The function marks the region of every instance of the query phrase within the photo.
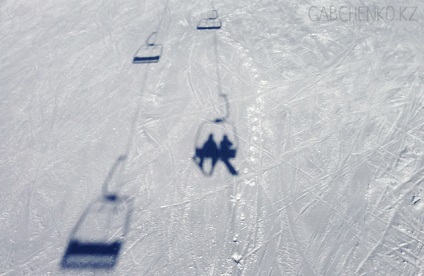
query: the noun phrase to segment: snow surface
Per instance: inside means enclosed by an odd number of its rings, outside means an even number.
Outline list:
[[[377,5],[418,6],[417,21],[387,22],[311,21],[308,16],[310,6],[375,5],[373,1],[269,0],[232,1],[226,0],[214,2],[224,26],[218,31],[197,31],[196,24],[211,9],[208,1],[186,0],[157,1],[31,0],[2,0],[0,4],[0,182],[0,275],[86,275],[101,274],[132,275],[424,275],[424,205],[423,201],[424,155],[424,97],[423,80],[424,46],[423,2],[419,0],[392,1],[380,0]],[[115,270],[61,270],[60,263],[74,227],[86,208],[101,195],[103,184],[118,156],[128,154],[124,167],[113,174],[110,187],[134,199],[129,228]],[[234,178],[220,162],[213,177],[204,177],[192,160],[197,129],[201,123],[219,114],[223,104],[217,94],[219,88],[228,95],[231,109],[230,120],[237,129],[240,150],[234,163],[240,174]],[[148,65],[132,64],[134,53],[159,26],[157,42],[164,45],[160,63]],[[218,48],[221,83],[217,82],[214,48],[215,34]]]

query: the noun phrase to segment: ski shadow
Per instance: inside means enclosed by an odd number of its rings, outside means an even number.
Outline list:
[[[130,218],[132,210],[132,199],[112,193],[108,193],[106,187],[113,178],[115,172],[126,158],[125,156],[120,156],[112,167],[104,183],[103,190],[103,195],[91,202],[80,217],[73,229],[70,236],[67,247],[60,264],[62,269],[98,269],[109,270],[114,268],[118,261],[120,252],[130,225]]]

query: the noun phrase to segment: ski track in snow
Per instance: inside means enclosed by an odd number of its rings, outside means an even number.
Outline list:
[[[252,1],[245,3],[230,1],[213,1],[223,23],[222,29],[214,32],[196,30],[197,23],[211,7],[209,1],[147,1],[143,2],[77,1],[6,1],[0,3],[0,88],[0,138],[1,206],[0,219],[1,242],[0,275],[190,275],[424,275],[424,208],[422,183],[424,179],[424,101],[423,4],[418,0],[403,1],[402,6],[418,6],[416,22],[311,22],[308,16],[309,6],[330,6],[328,1]],[[87,206],[101,194],[102,185],[116,159],[123,154],[128,154],[122,170],[112,176],[111,185],[135,199],[129,229],[115,269],[111,271],[62,270],[60,264],[72,230]],[[236,128],[239,144],[237,158],[232,161],[241,174],[233,178],[219,162],[213,177],[205,178],[192,161],[195,135],[200,123],[222,114],[224,103],[218,95],[219,89],[229,97],[230,120]],[[132,58],[147,36],[158,30],[157,42],[165,46],[159,64],[133,65]],[[217,42],[220,82],[217,78],[214,36]],[[348,5],[373,6],[374,2],[362,1]],[[384,0],[378,6],[401,4]],[[335,1],[331,5],[344,6],[347,2]]]

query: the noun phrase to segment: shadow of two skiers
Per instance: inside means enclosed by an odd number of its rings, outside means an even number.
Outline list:
[[[235,158],[236,154],[236,149],[232,148],[233,144],[229,139],[227,135],[224,135],[219,147],[215,141],[213,134],[210,134],[207,140],[201,148],[196,148],[195,152],[195,156],[192,157],[194,161],[199,167],[203,173],[208,176],[212,175],[215,167],[218,161],[221,160],[226,166],[229,172],[233,175],[238,175],[238,173],[228,159]],[[208,159],[212,160],[209,169],[204,168],[205,161]]]

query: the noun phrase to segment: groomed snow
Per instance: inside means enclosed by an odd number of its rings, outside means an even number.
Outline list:
[[[423,200],[424,160],[424,47],[423,1],[419,0],[394,1],[380,0],[378,6],[417,7],[415,21],[312,21],[307,14],[311,6],[374,6],[369,0],[355,2],[295,0],[214,1],[223,25],[219,31],[196,31],[197,24],[210,10],[210,1],[167,1],[21,0],[2,0],[0,5],[0,275],[162,275],[166,276],[213,275],[266,276],[297,275],[424,275],[424,204]],[[74,227],[88,206],[101,196],[103,183],[120,155],[128,155],[122,167],[110,177],[110,189],[132,198],[133,207],[128,230],[115,269],[108,271],[62,269],[60,265]],[[201,123],[222,114],[224,105],[217,93],[219,89],[229,97],[230,121],[237,129],[239,149],[233,165],[240,171],[238,176],[230,175],[221,161],[212,177],[205,177],[192,160],[197,129]],[[163,44],[163,55],[157,64],[132,64],[133,56],[153,31],[158,31],[156,42]],[[215,35],[219,58],[217,63],[214,50]],[[217,65],[222,79],[217,81]]]

